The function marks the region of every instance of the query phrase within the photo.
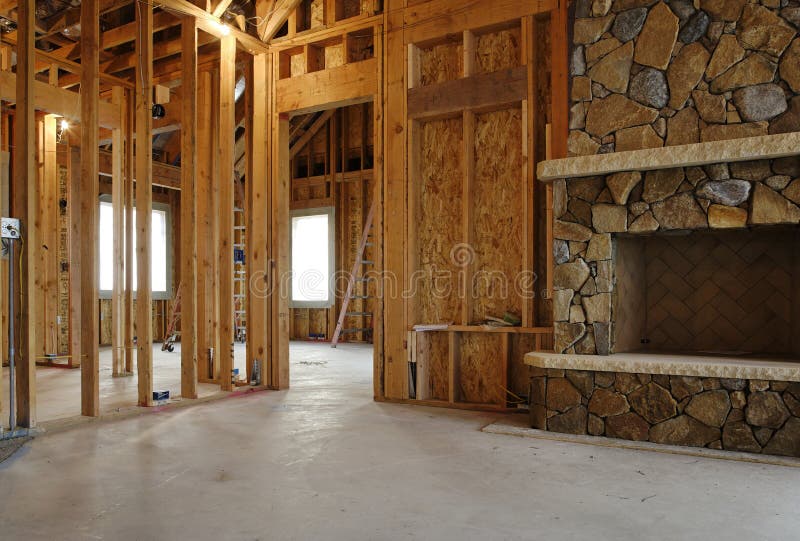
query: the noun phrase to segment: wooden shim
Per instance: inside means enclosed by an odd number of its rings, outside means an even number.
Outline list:
[[[99,190],[98,122],[99,114],[99,0],[87,0],[81,4],[81,55],[83,63],[80,101],[81,105],[81,174],[82,180],[81,211],[82,239],[93,239],[97,238],[99,209],[97,198]],[[81,395],[81,411],[84,416],[99,416],[99,388],[98,305],[99,291],[98,246],[96,242],[89,242],[82,247],[81,299],[82,334]]]
[[[476,75],[472,77],[414,88],[408,91],[408,114],[410,118],[418,119],[442,116],[459,112],[465,109],[476,109],[494,107],[520,102],[527,97],[527,68],[523,66],[489,74]]]
[[[137,279],[136,316],[138,387],[138,405],[144,407],[153,406],[153,362],[152,353],[153,331],[152,326],[151,253],[150,245],[152,222],[152,89],[153,9],[151,5],[139,5],[137,12],[138,30],[136,42],[136,48],[139,61],[136,94],[136,233]]]
[[[183,72],[182,81],[181,178],[181,274],[181,317],[180,321],[181,339],[181,397],[185,399],[197,399],[198,360],[197,303],[197,192],[195,184],[198,156],[197,133],[198,122],[197,101],[197,52],[198,34],[196,20],[192,17],[184,17],[181,29]]]

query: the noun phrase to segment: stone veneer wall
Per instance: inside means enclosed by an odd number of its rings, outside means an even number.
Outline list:
[[[796,131],[800,130],[800,5],[797,0],[577,0],[572,38],[569,153],[574,156],[675,145]]]
[[[531,424],[533,428],[571,434],[584,434],[667,444],[800,457],[800,383],[751,380],[545,369],[535,369],[531,391]]]
[[[606,176],[555,181],[553,186],[554,202],[554,302],[555,352],[606,355],[614,352],[613,313],[617,282],[613,235],[622,233],[641,235],[678,230],[724,230],[764,225],[799,224],[800,219],[800,157],[671,169],[643,173],[627,172]]]

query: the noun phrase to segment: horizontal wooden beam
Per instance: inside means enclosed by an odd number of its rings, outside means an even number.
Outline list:
[[[452,0],[431,0],[404,9],[403,25],[396,27],[390,27],[388,31],[404,30],[405,43],[422,43],[444,37],[451,34],[460,34],[464,31],[497,25],[510,21],[517,20],[524,16],[542,13],[556,9],[559,0],[494,0],[487,4],[486,0],[463,0],[455,4]]]
[[[294,158],[309,142],[330,119],[336,111],[336,109],[328,109],[320,116],[302,136],[298,139],[296,143],[291,146],[290,151],[290,158]]]
[[[448,115],[468,109],[478,109],[519,102],[527,98],[527,66],[521,66],[516,68],[420,87],[409,89],[408,94],[408,114],[410,118],[418,119]]]
[[[378,62],[375,58],[363,61],[281,80],[276,85],[278,112],[306,113],[368,101],[378,92]]]
[[[152,164],[153,168],[153,186],[158,186],[173,190],[180,190],[181,184],[181,169],[182,168],[154,161]],[[112,152],[103,150],[100,150],[100,176],[112,177]]]
[[[186,0],[163,0],[158,3],[160,8],[180,14],[192,16],[196,17],[199,28],[219,38],[225,35],[221,27],[219,18]],[[257,38],[228,25],[226,32],[235,37],[239,46],[251,54],[265,53],[269,50],[265,43]]]
[[[80,95],[74,92],[55,87],[43,82],[34,81],[34,106],[36,110],[52,114],[57,114],[75,122],[80,122]],[[109,102],[100,99],[98,123],[100,127],[114,129],[119,127],[121,121],[118,108]],[[16,76],[13,72],[0,71],[0,99],[10,102],[16,102]]]

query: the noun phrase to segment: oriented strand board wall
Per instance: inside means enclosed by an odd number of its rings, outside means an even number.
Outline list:
[[[460,318],[461,302],[453,285],[452,274],[459,270],[451,261],[450,251],[462,241],[461,225],[462,215],[462,118],[426,122],[421,127],[421,160],[419,174],[419,192],[417,224],[417,270],[420,275],[416,281],[414,300],[416,320],[410,323],[454,322]],[[450,280],[441,273],[451,273]]]
[[[423,86],[454,80],[460,78],[463,73],[463,46],[461,42],[449,42],[433,46],[429,48],[421,49],[420,54],[420,85]]]
[[[418,365],[418,371],[423,370],[428,374],[428,378],[420,378],[420,399],[437,400],[448,400],[449,392],[449,337],[447,333],[441,332],[430,332],[426,333],[416,333],[417,349],[417,358],[419,363],[425,363],[424,367]]]
[[[522,299],[515,290],[515,283],[523,265],[522,254],[524,211],[524,182],[522,164],[522,135],[521,112],[518,108],[475,115],[475,177],[473,195],[472,224],[472,238],[476,256],[472,320],[481,321],[488,316],[501,317],[507,311],[520,316],[522,307]]]
[[[505,395],[504,384],[502,377],[503,367],[503,348],[502,341],[506,338],[497,333],[493,334],[464,333],[461,337],[460,348],[460,374],[457,391],[462,402],[481,404],[497,403],[504,399]]]
[[[477,37],[475,49],[475,65],[477,73],[489,73],[519,66],[521,62],[520,35],[519,26],[515,28],[481,35]]]

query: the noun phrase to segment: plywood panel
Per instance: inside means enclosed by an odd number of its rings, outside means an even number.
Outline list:
[[[481,35],[476,37],[475,58],[476,73],[488,73],[519,66],[521,57],[520,41],[520,28],[515,28]]]
[[[424,367],[418,367],[418,377],[426,373],[428,377],[422,377],[418,386],[420,393],[417,399],[442,400],[448,400],[449,394],[449,338],[448,333],[438,332],[416,333],[417,358],[419,363],[424,363]]]
[[[472,321],[481,321],[488,316],[501,317],[505,311],[520,315],[522,307],[522,299],[515,289],[515,284],[519,274],[523,270],[522,251],[524,215],[524,183],[522,157],[522,125],[520,108],[475,115],[475,181],[472,212],[472,237],[475,253]]]
[[[503,377],[505,364],[503,342],[507,337],[497,334],[462,333],[460,352],[460,376],[458,381],[460,401],[480,404],[499,403],[505,400],[505,378]]]
[[[461,192],[462,188],[462,118],[456,118],[424,123],[419,132],[421,153],[419,167],[419,178],[411,181],[419,183],[419,194],[416,239],[418,269],[414,299],[416,306],[416,323],[453,322],[459,318],[461,302],[453,285],[453,277],[458,270],[451,260],[451,252],[462,240],[461,220],[462,214]]]
[[[420,65],[420,85],[424,86],[437,83],[454,80],[460,78],[463,73],[463,45],[459,42],[449,42],[422,49],[421,48],[419,57]]]

